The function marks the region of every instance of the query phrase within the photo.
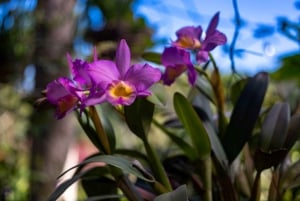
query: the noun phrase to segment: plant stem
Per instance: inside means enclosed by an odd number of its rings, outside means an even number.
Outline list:
[[[96,110],[95,106],[90,106],[89,109],[89,114],[93,122],[97,133],[103,147],[105,152],[105,154],[111,154],[111,151],[109,141],[107,136],[104,130],[99,116]]]
[[[149,164],[154,175],[155,179],[156,179],[165,186],[165,187],[168,191],[172,191],[172,188],[166,173],[159,158],[157,154],[153,149],[147,140],[143,140],[146,151],[149,158]]]
[[[260,197],[260,179],[261,171],[258,171],[255,178],[252,189],[251,196],[249,200],[250,201],[259,201]]]

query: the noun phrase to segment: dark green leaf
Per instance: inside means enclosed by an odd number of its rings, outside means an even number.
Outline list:
[[[90,140],[100,151],[105,152],[103,147],[101,143],[97,133],[94,128],[90,123],[90,121],[88,115],[86,111],[83,111],[84,117],[77,112],[77,118],[80,125]]]
[[[189,135],[192,141],[194,148],[195,149],[197,154],[200,159],[203,159],[209,156],[210,156],[211,151],[211,147],[208,135],[202,123],[194,109],[191,104],[184,96],[179,93],[175,93],[174,98],[174,104],[175,110],[186,131]]]
[[[136,99],[134,103],[129,106],[125,106],[124,108],[125,114],[125,119],[131,131],[143,140],[146,140],[146,136],[150,128],[150,124],[151,124],[154,111],[154,104],[143,98],[138,98],[140,99]]]
[[[276,105],[275,103],[267,114],[265,118],[262,126],[261,139],[261,146],[265,151],[282,148],[283,145],[285,141],[287,131],[290,118],[290,109],[288,104],[286,103],[277,103]]]
[[[230,96],[231,100],[231,101],[234,105],[237,101],[240,95],[246,84],[248,80],[249,79],[242,79],[238,81],[232,85],[231,90]]]
[[[81,179],[81,183],[84,190],[88,197],[90,197],[102,195],[116,195],[117,193],[117,186],[115,181],[107,177],[103,176],[102,172],[103,168],[101,167],[97,167],[92,169],[85,175],[85,177]],[[120,199],[110,199],[110,201],[117,201]]]
[[[284,144],[284,148],[290,150],[292,147],[296,142],[299,139],[300,135],[300,114],[296,114],[292,116],[290,121],[289,126],[287,133],[287,136]]]
[[[102,195],[100,196],[93,196],[86,199],[85,201],[96,201],[103,200],[107,201],[114,200],[119,201],[120,199],[121,198],[125,196],[119,195]]]
[[[159,64],[161,64],[161,55],[160,53],[150,52],[146,52],[142,54],[142,58],[148,61],[153,62]]]
[[[168,193],[163,194],[155,198],[154,201],[186,201],[188,200],[187,191],[186,185],[183,185],[179,187],[173,191]]]
[[[111,151],[111,153],[114,153],[115,148],[116,144],[115,131],[114,133],[113,124],[112,126],[111,122],[109,118],[108,119],[109,115],[105,115],[110,112],[111,112],[112,108],[109,106],[105,107],[105,105],[101,105],[101,112],[100,110],[101,117],[101,121],[104,131],[108,138]]]
[[[62,173],[60,177],[65,174],[71,170],[75,168],[84,166],[85,165],[90,163],[101,162],[105,163],[118,168],[122,170],[123,172],[137,176],[137,177],[146,181],[151,182],[153,181],[153,178],[148,177],[148,175],[145,176],[140,170],[140,169],[135,167],[134,163],[128,160],[123,157],[116,156],[112,155],[101,155],[95,154],[78,164],[70,168],[69,169]]]
[[[241,93],[236,103],[231,116],[230,121],[222,140],[224,148],[230,163],[236,158],[244,146],[251,136],[261,108],[268,85],[268,74],[263,72],[257,74],[253,77],[249,79],[245,87]]]
[[[86,170],[88,171],[84,171],[79,173],[75,175],[71,178],[65,181],[59,185],[49,197],[47,200],[48,201],[56,201],[62,194],[62,193],[74,183],[78,180],[82,178],[85,174],[86,174],[91,170]]]

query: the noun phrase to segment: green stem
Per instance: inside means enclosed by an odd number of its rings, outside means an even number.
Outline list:
[[[205,192],[204,197],[204,201],[210,201],[214,200],[212,198],[212,163],[211,158],[210,156],[203,160],[204,164],[204,176],[203,174],[204,186]]]
[[[166,173],[159,158],[157,154],[151,146],[147,140],[143,140],[144,144],[149,160],[149,164],[154,175],[155,179],[165,186],[165,187],[168,191],[172,191],[172,188]]]
[[[213,65],[214,69],[217,69],[217,66],[215,61],[212,55],[210,54],[212,53],[209,53],[209,57]]]
[[[111,154],[111,151],[109,141],[107,136],[104,130],[99,116],[97,112],[95,107],[94,106],[90,106],[89,109],[89,114],[93,122],[97,133],[103,147],[104,148],[105,154]]]

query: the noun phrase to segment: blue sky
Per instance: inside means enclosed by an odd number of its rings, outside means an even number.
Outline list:
[[[296,43],[291,41],[280,34],[276,33],[271,36],[260,39],[253,37],[253,31],[259,24],[276,25],[276,18],[283,15],[293,21],[300,22],[300,12],[294,6],[295,0],[253,0],[249,1],[243,0],[239,0],[238,5],[241,17],[246,23],[241,29],[236,45],[236,49],[244,49],[258,54],[245,53],[242,58],[235,58],[236,67],[238,72],[252,74],[258,71],[272,71],[280,66],[279,56],[286,53],[299,51],[299,47]],[[217,11],[220,11],[220,20],[218,29],[226,34],[228,38],[228,44],[231,43],[234,30],[234,12],[231,0],[211,0],[207,1],[193,0],[166,0],[162,1],[154,0],[139,0],[134,7],[136,15],[145,17],[147,21],[155,30],[155,34],[154,38],[167,38],[175,40],[175,32],[183,26],[194,25],[194,26],[201,25],[205,30],[211,18]],[[230,61],[227,55],[224,54],[221,48],[217,48],[212,52],[222,72],[226,73],[230,72]],[[163,44],[154,48],[154,51],[162,51]]]

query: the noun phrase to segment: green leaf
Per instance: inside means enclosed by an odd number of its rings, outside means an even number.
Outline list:
[[[202,123],[194,109],[189,101],[181,94],[177,92],[174,96],[174,104],[175,110],[186,131],[189,135],[190,137],[197,154],[200,159],[204,159],[210,156],[211,151],[211,147],[208,135]]]
[[[290,119],[290,109],[288,103],[275,103],[265,117],[262,127],[261,136],[261,146],[265,151],[282,148],[283,144],[284,144],[288,128],[288,126]]]
[[[159,64],[161,64],[161,55],[160,53],[150,52],[145,52],[142,54],[142,58],[148,61],[153,62]]]
[[[186,185],[183,185],[179,187],[173,191],[168,193],[163,194],[155,198],[154,201],[186,201],[188,200],[187,191]]]
[[[226,169],[228,165],[228,160],[225,151],[221,142],[216,132],[213,127],[212,128],[211,122],[203,122],[204,127],[205,127],[208,134],[212,149],[216,157],[223,168]]]
[[[283,58],[282,62],[283,64],[281,68],[280,68],[272,74],[271,75],[273,80],[294,80],[298,82],[299,85],[300,83],[300,67],[299,69],[300,63],[300,54],[297,54]]]
[[[167,135],[172,141],[173,142],[181,149],[190,160],[194,160],[198,157],[197,156],[195,153],[195,149],[182,138],[178,136],[174,133],[173,133],[163,126],[158,123],[154,121],[155,125],[163,131],[163,133]]]
[[[125,106],[124,109],[125,115],[125,119],[130,130],[144,141],[145,139],[146,141],[146,136],[150,128],[154,111],[154,104],[143,98],[138,98],[140,99],[136,99],[134,103],[129,106]]]
[[[252,131],[258,118],[259,114],[266,92],[268,84],[268,74],[263,72],[257,74],[253,77],[249,79],[238,99],[233,110],[228,126],[222,140],[225,151],[230,164],[235,158],[236,158],[246,143],[252,135]]]

